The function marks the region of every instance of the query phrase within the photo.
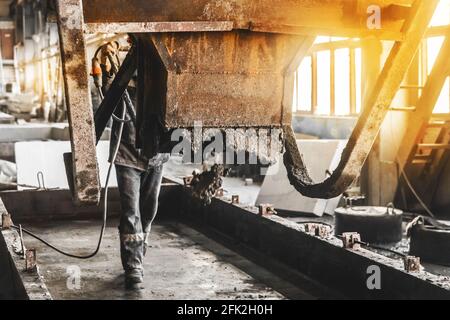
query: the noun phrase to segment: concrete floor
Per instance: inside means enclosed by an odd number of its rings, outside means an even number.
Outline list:
[[[187,299],[191,300],[210,299],[313,299],[314,297],[212,240],[184,225],[168,222],[154,226],[151,240],[152,244],[145,261],[145,290],[139,293],[131,293],[124,290],[118,245],[117,222],[113,221],[108,226],[101,252],[95,258],[88,260],[75,260],[56,253],[30,237],[26,236],[25,241],[28,248],[36,248],[41,273],[54,299]],[[78,254],[86,254],[85,249],[93,251],[99,232],[99,221],[55,222],[35,225],[30,229],[63,249]],[[68,271],[80,269],[80,289],[73,288]]]

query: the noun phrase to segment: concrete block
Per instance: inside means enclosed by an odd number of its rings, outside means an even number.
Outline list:
[[[0,113],[0,124],[10,124],[15,122],[15,118],[12,116],[8,114],[1,112]]]
[[[70,151],[70,142],[66,141],[37,141],[33,142],[22,142],[16,143],[15,148],[17,171],[17,183],[38,186],[37,176],[38,172],[42,172],[45,177],[45,188],[53,188],[68,189],[68,186],[63,158],[63,154]],[[109,142],[105,141],[101,141],[97,147],[97,154],[100,171],[101,183],[104,187],[109,164],[108,162],[109,152]],[[117,187],[117,181],[115,171],[114,167],[110,181],[110,187]]]

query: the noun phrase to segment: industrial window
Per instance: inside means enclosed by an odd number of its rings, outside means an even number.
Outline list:
[[[424,87],[433,68],[442,47],[447,29],[450,27],[450,0],[441,0],[435,13],[426,36],[422,43],[419,52],[418,85],[419,89],[416,92],[420,94],[421,92],[420,88]],[[450,112],[450,77],[448,77],[442,89],[440,96],[435,106],[434,111],[435,114],[446,114]]]
[[[444,40],[445,29],[450,25],[450,0],[441,0],[432,21],[430,30],[427,39],[423,42],[421,50],[422,59],[421,60],[422,64],[421,71],[421,85],[426,84],[427,77],[430,73],[438,56]],[[450,77],[447,77],[447,80],[443,88],[440,96],[434,110],[434,113],[450,113]]]
[[[361,110],[362,95],[361,88],[361,51],[360,42],[356,39],[351,39],[327,37],[317,37],[309,55],[303,61],[296,73],[293,102],[293,111],[300,113],[337,116],[354,115],[358,114]],[[445,29],[450,25],[450,0],[441,0],[432,21],[428,37],[423,43],[421,50],[420,85],[424,85],[431,71],[444,40]],[[434,113],[450,113],[450,76],[446,82],[435,108]]]
[[[310,53],[302,62],[296,74],[294,96],[293,100],[294,112],[306,113],[320,115],[344,116],[358,114],[361,109],[361,49],[358,40],[330,37],[318,37]]]

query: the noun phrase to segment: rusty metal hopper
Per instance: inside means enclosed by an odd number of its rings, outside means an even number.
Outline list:
[[[141,83],[138,124],[145,132],[145,120],[158,113],[164,127],[169,128],[191,128],[194,121],[202,121],[204,126],[217,128],[254,127],[284,127],[286,141],[285,161],[291,182],[300,193],[311,197],[330,198],[342,193],[358,175],[377,135],[382,122],[422,39],[437,4],[436,0],[423,1],[403,0],[357,0],[153,0],[57,0],[61,45],[72,136],[75,179],[78,200],[83,203],[99,202],[99,183],[95,176],[97,169],[94,149],[95,143],[92,112],[90,106],[83,32],[123,32],[133,34],[138,41],[138,62],[128,62],[129,69],[137,68]],[[374,37],[396,41],[379,80],[367,99],[367,103],[342,157],[340,165],[330,178],[320,183],[314,183],[309,177],[290,127],[292,94],[294,83],[294,72],[317,35],[352,37]],[[379,6],[383,19],[382,27],[373,29],[367,26],[368,8],[372,5]]]
[[[144,115],[148,108],[153,109],[163,108],[163,122],[167,128],[193,127],[195,121],[201,121],[203,126],[220,128],[233,127],[271,127],[291,123],[292,97],[285,97],[285,79],[286,73],[305,41],[305,36],[261,33],[243,31],[225,32],[167,33],[138,36],[144,44],[139,59],[143,59],[140,70],[144,72],[144,87],[147,88]],[[158,79],[159,83],[155,86],[151,85],[153,79]]]

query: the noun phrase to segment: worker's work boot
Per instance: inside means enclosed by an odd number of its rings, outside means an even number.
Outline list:
[[[140,290],[144,289],[143,280],[143,274],[141,270],[130,270],[125,272],[125,288],[128,290]]]
[[[120,234],[121,241],[120,242],[121,246],[120,247],[122,264],[125,271],[125,284],[127,289],[141,289],[143,281],[143,269],[144,245],[144,236],[141,232],[141,234]]]

